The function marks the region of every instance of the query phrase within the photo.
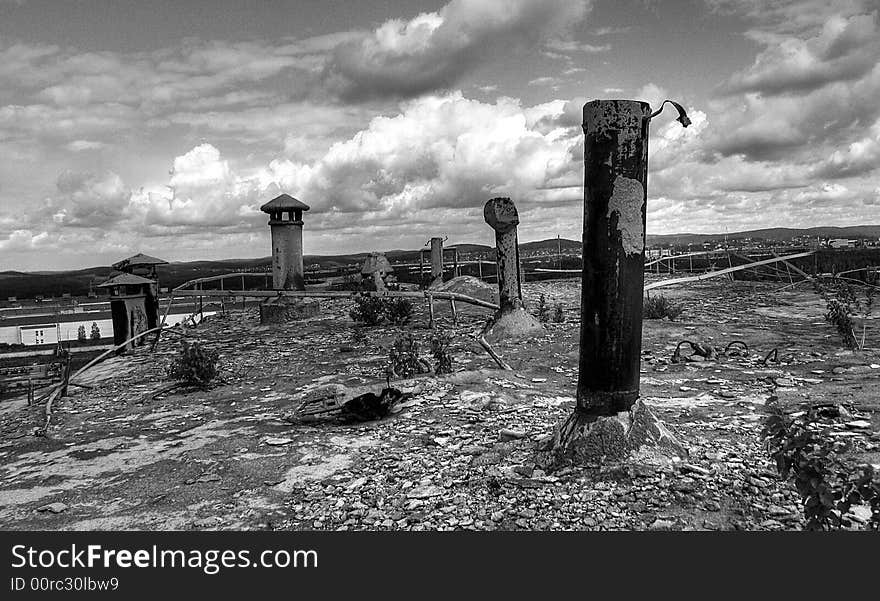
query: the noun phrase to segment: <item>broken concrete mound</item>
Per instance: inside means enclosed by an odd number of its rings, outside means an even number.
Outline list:
[[[500,309],[483,334],[489,343],[508,341],[515,342],[541,333],[545,330],[538,320],[521,306],[505,311]]]
[[[497,287],[486,283],[476,277],[467,275],[454,278],[446,282],[437,288],[438,291],[449,292],[461,294],[496,304],[499,302]]]
[[[642,401],[638,400],[629,411],[622,411],[612,416],[596,416],[576,411],[562,422],[555,432],[550,449],[556,461],[578,464],[590,464],[607,460],[621,460],[626,458],[633,452],[646,447],[657,450],[666,455],[687,458],[688,452],[676,436]]]
[[[301,320],[317,316],[320,312],[320,302],[313,300],[296,299],[285,297],[272,298],[260,304],[260,323],[263,325]]]

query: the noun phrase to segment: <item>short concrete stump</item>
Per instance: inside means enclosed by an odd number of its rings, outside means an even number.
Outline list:
[[[630,410],[621,412],[614,416],[598,417],[578,412],[573,413],[556,429],[549,451],[557,462],[580,464],[593,464],[607,460],[624,460],[633,452],[645,447],[657,450],[665,455],[687,457],[688,453],[686,449],[672,432],[641,400],[637,400]]]
[[[316,301],[303,300],[286,297],[269,298],[268,300],[260,304],[260,320],[261,324],[283,323],[291,321],[297,321],[317,316],[320,312],[320,303]]]
[[[518,341],[544,333],[544,328],[538,320],[521,306],[512,310],[499,312],[486,330],[483,335],[490,344],[507,341]]]

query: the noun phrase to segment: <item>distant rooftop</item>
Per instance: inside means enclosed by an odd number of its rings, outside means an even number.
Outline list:
[[[126,273],[121,273],[96,286],[100,288],[107,287],[111,287],[119,285],[131,285],[152,284],[156,283],[154,281],[137,275]]]
[[[260,210],[267,213],[296,210],[306,211],[310,209],[309,206],[295,198],[287,194],[282,194],[261,206]]]
[[[134,266],[167,264],[167,261],[140,253],[130,257],[122,260],[112,265],[113,270],[121,270],[126,267]]]

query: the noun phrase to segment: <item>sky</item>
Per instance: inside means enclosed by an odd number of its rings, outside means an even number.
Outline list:
[[[583,104],[589,100],[619,98],[649,101],[655,109],[667,97],[685,105],[693,125],[682,129],[670,108],[650,122],[647,234],[880,223],[880,0],[312,0],[0,0],[0,270],[62,270],[109,264],[139,251],[171,261],[260,257],[269,255],[269,227],[258,206],[285,192],[312,206],[305,215],[304,252],[326,254],[421,247],[433,236],[448,236],[448,243],[493,243],[493,233],[483,220],[482,207],[490,197],[511,196],[520,211],[519,240],[581,236],[583,213]]]

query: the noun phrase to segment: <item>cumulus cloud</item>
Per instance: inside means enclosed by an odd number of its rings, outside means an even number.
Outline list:
[[[201,228],[214,229],[224,227],[248,229],[255,224],[260,214],[258,210],[261,190],[256,182],[234,173],[227,161],[221,157],[220,150],[209,144],[201,144],[174,159],[169,181],[166,187],[140,190],[132,195],[128,209],[129,217],[155,232],[168,232],[176,228],[190,230]]]
[[[500,48],[536,47],[545,42],[562,39],[572,26],[583,19],[590,7],[590,0],[452,0],[439,11],[421,14],[407,21],[396,19],[385,22],[374,31],[337,48],[326,68],[327,83],[345,98],[352,100],[391,97],[410,97],[452,86],[474,67],[484,55]]]
[[[880,169],[880,119],[874,123],[866,136],[849,144],[846,148],[834,150],[825,162],[820,164],[817,170],[817,175],[824,177],[835,178],[851,177],[869,173]]]
[[[869,128],[880,116],[880,106],[876,101],[880,88],[880,29],[877,12],[833,15],[820,25],[795,33],[764,32],[755,36],[763,40],[766,46],[749,69],[737,73],[724,85],[725,96],[712,103],[712,110],[717,116],[706,147],[725,156],[740,155],[757,160],[788,159],[798,161],[816,161],[827,156],[832,150],[859,140],[858,130]],[[838,163],[844,158],[838,154]]]
[[[106,226],[119,221],[128,203],[130,193],[119,176],[112,172],[97,174],[67,170],[60,174],[56,182],[57,193],[45,201],[41,211],[49,211],[54,222],[68,226],[85,227],[95,227]]]
[[[880,54],[880,34],[876,12],[871,14],[859,14],[846,17],[835,15],[828,19],[816,35],[805,39],[777,34],[753,33],[753,37],[766,44],[766,48],[759,54],[751,67],[734,75],[728,82],[726,88],[729,93],[750,92],[759,92],[766,95],[813,90],[832,82],[854,80],[864,75],[876,65]]]
[[[426,209],[479,207],[493,194],[509,194],[525,200],[538,188],[570,168],[569,147],[577,140],[564,128],[546,129],[547,117],[562,117],[563,101],[525,108],[516,100],[501,97],[493,105],[465,98],[459,91],[448,95],[423,97],[404,104],[399,115],[392,117],[378,117],[351,139],[336,144],[316,163],[309,165],[291,162],[277,163],[263,175],[264,181],[277,181],[310,204],[319,212],[388,214],[397,218]]]

